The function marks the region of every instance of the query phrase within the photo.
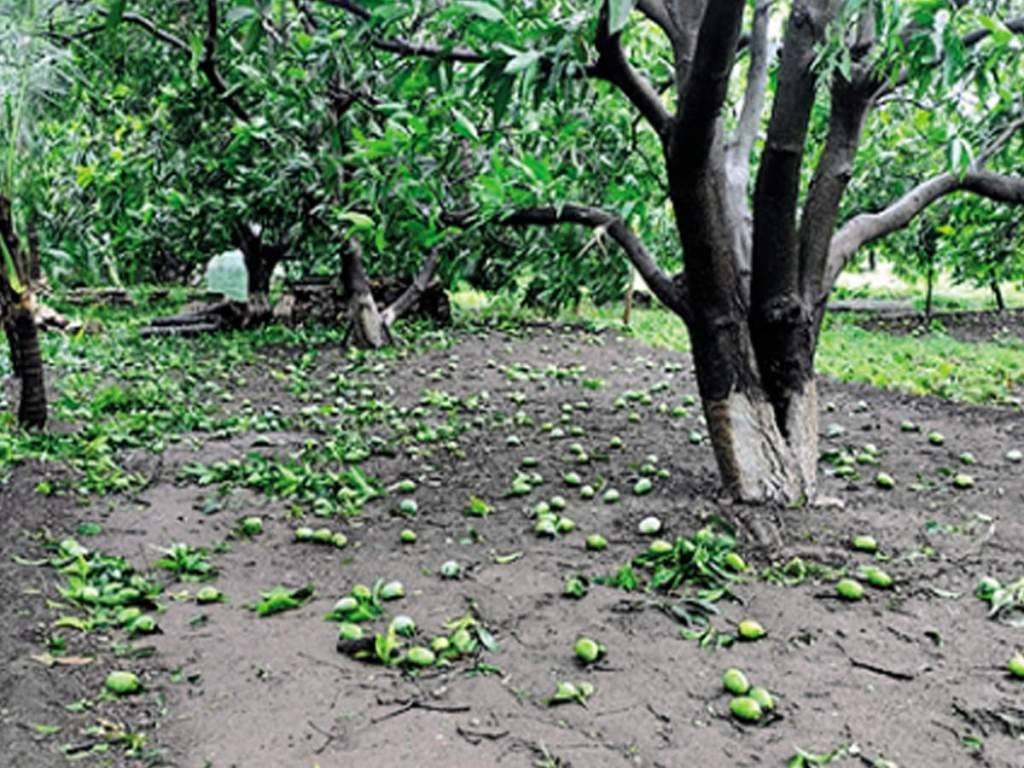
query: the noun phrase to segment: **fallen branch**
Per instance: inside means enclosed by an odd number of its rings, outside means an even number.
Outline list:
[[[456,713],[467,712],[471,710],[471,705],[452,705],[434,704],[418,699],[412,699],[401,706],[397,709],[371,720],[371,724],[375,725],[386,720],[399,716],[414,709],[420,709],[431,711],[446,713]]]
[[[852,666],[898,680],[909,681],[916,679],[917,675],[914,673],[910,673],[888,669],[870,662],[861,661],[851,656],[847,656]]]

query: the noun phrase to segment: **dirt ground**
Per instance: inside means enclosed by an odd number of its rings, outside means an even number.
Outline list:
[[[685,416],[663,413],[697,393],[688,360],[626,339],[567,328],[539,328],[520,336],[498,331],[462,335],[454,345],[355,368],[337,350],[321,349],[309,389],[300,395],[262,368],[250,367],[236,397],[292,415],[319,403],[374,399],[421,411],[420,424],[453,430],[438,441],[399,440],[388,421],[367,428],[398,450],[373,454],[361,467],[387,487],[404,478],[417,481],[415,518],[399,514],[397,492],[372,500],[356,518],[312,521],[347,533],[346,549],[294,542],[295,519],[287,502],[235,488],[214,513],[203,512],[214,490],[178,479],[181,467],[259,453],[283,458],[320,434],[296,431],[218,437],[194,433],[145,466],[152,482],[138,496],[95,499],[38,496],[32,488],[50,468],[19,466],[0,497],[0,764],[20,768],[63,765],[74,756],[84,765],[161,765],[203,768],[294,766],[576,766],[785,766],[799,748],[820,754],[847,747],[832,765],[1020,768],[1024,763],[1024,682],[1008,677],[1005,663],[1024,642],[1024,630],[987,617],[987,605],[973,595],[980,576],[1009,582],[1024,576],[1024,467],[1004,459],[1007,450],[1024,447],[1021,414],[821,382],[823,450],[877,445],[880,465],[857,466],[863,479],[843,481],[822,464],[823,493],[844,503],[807,509],[749,510],[718,502],[712,457],[696,405]],[[680,637],[680,625],[662,609],[669,597],[593,584],[583,600],[561,596],[567,575],[608,576],[650,543],[636,527],[649,514],[664,521],[663,537],[688,536],[717,517],[737,526],[741,551],[755,571],[720,602],[712,624],[726,634],[744,617],[761,621],[766,638],[715,649]],[[64,629],[68,655],[94,659],[80,666],[39,662],[58,609],[58,571],[29,563],[45,556],[44,539],[73,535],[82,521],[100,522],[102,533],[78,539],[91,548],[118,554],[165,583],[158,634],[135,638],[130,654],[122,632],[86,635]],[[473,660],[415,675],[337,652],[338,624],[323,617],[354,584],[401,579],[406,591],[373,626],[380,632],[397,613],[410,615],[427,639],[472,608],[499,644]],[[159,548],[178,541],[220,550],[211,555],[226,602],[200,607],[189,597],[198,587],[151,569]],[[851,604],[837,599],[829,572],[869,564],[872,557],[849,548],[854,534],[873,534],[896,586]],[[731,718],[720,676],[734,666],[776,695],[776,712],[756,726]],[[296,588],[315,584],[315,598],[298,609],[262,619],[243,607],[276,584]],[[530,508],[556,494],[564,497],[578,530],[554,540],[536,537]],[[824,575],[787,588],[755,575],[794,555]],[[134,670],[145,684],[142,694],[114,700],[100,696],[104,676],[113,668]],[[568,470],[622,492],[618,503],[584,499],[559,476]],[[587,704],[547,705],[559,681],[590,681],[596,690]],[[505,496],[525,456],[546,481],[521,498]],[[586,669],[575,660],[572,644],[583,633],[607,646],[607,657]],[[671,476],[654,479],[652,493],[637,497],[630,490],[652,455]],[[782,551],[761,552],[750,541],[751,520],[781,536]],[[261,514],[266,530],[252,539],[233,535],[240,516]],[[495,511],[484,519],[464,515],[471,495],[489,501]],[[133,756],[111,735],[145,733],[146,743]],[[438,568],[452,558],[463,564],[462,579],[442,579]],[[605,551],[586,550],[583,537],[598,531],[610,542]],[[615,407],[617,398],[643,390],[653,402]],[[954,489],[949,476],[965,470],[976,480],[970,489]],[[572,441],[581,443],[591,463],[570,465]],[[880,469],[896,478],[892,491],[875,486]],[[398,543],[403,528],[416,529],[416,543]],[[965,468],[957,457],[966,450],[978,461]],[[937,429],[946,440],[935,446],[925,436]]]
[[[1024,339],[1024,310],[1010,309],[1001,312],[987,311],[935,312],[930,320],[922,312],[864,312],[851,307],[848,312],[855,313],[857,324],[869,330],[878,330],[899,335],[920,334],[937,328],[959,340],[969,342],[984,342]]]

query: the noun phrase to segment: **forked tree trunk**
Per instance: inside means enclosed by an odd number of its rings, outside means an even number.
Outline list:
[[[351,240],[344,246],[342,254],[342,279],[349,315],[349,332],[353,343],[358,347],[366,349],[380,349],[390,343],[390,334],[378,308],[363,264],[361,248],[357,241]]]
[[[740,320],[726,339],[710,340],[696,328],[690,330],[698,382],[710,438],[725,493],[738,501],[756,503],[770,501],[787,503],[802,499],[811,499],[815,496],[818,449],[818,410],[816,385],[812,372],[797,378],[785,377],[766,386],[756,365],[747,325]]]
[[[11,311],[11,318],[6,328],[13,364],[21,385],[18,421],[23,427],[41,429],[45,426],[47,415],[47,405],[44,373],[38,332],[30,302],[24,300]]]

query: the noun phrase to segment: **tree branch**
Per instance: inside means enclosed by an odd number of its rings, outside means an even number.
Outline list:
[[[564,223],[579,224],[604,231],[617,242],[658,299],[668,307],[685,318],[688,310],[673,280],[662,271],[637,235],[619,218],[608,212],[595,207],[568,204],[560,207],[539,207],[518,209],[499,217],[497,223],[507,226],[528,226],[532,225],[551,226]]]
[[[191,56],[191,50],[189,46],[184,40],[169,32],[157,26],[152,20],[133,12],[124,12],[121,21],[141,28],[157,39],[173,47],[186,54]],[[97,6],[95,10],[100,15],[107,16],[109,12],[105,7]]]
[[[433,44],[416,43],[401,37],[389,38],[373,35],[369,41],[373,47],[401,56],[430,58],[463,63],[482,63],[488,61],[488,57],[474,50],[460,46],[449,47]],[[319,1],[344,11],[365,22],[372,20],[372,13],[354,0],[321,0]]]
[[[227,86],[217,67],[216,56],[218,17],[216,0],[207,0],[207,34],[204,40],[204,54],[199,66],[216,94],[234,115],[244,122],[251,122],[251,117]],[[160,27],[150,19],[133,12],[125,12],[122,16],[122,21],[144,30],[156,39],[169,45],[183,54],[190,57],[192,52],[188,43],[183,39]],[[100,15],[107,16],[109,12],[106,8],[98,7],[97,11]]]
[[[438,262],[438,249],[432,249],[429,254],[422,268],[410,284],[396,300],[381,313],[381,320],[386,327],[391,325],[413,307],[428,288],[436,270]]]
[[[799,295],[818,312],[822,311],[819,301],[826,274],[831,240],[842,200],[852,177],[854,161],[859,148],[865,119],[874,102],[877,90],[868,76],[872,65],[869,55],[875,43],[876,25],[874,4],[868,3],[860,11],[855,38],[852,42],[853,62],[849,79],[837,70],[833,75],[828,133],[824,149],[814,171],[801,218],[799,232]]]
[[[849,221],[832,237],[826,279],[823,288],[827,292],[859,248],[905,227],[920,213],[932,203],[949,194],[961,191],[970,192],[995,201],[1016,204],[1024,204],[1024,177],[1003,175],[981,170],[973,170],[962,176],[946,173],[923,182],[886,208],[876,213],[860,214]]]
[[[744,0],[715,0],[708,5],[701,23],[692,67],[684,87],[680,82],[680,96],[683,106],[677,119],[672,156],[674,160],[689,159],[683,164],[701,167],[710,156],[712,144],[719,126],[721,110],[727,94],[729,81],[735,60],[743,18]]]
[[[776,93],[755,191],[754,208],[752,307],[766,307],[786,296],[796,297],[800,272],[797,232],[797,215],[802,167],[811,113],[815,99],[816,78],[812,69],[817,47],[836,11],[836,0],[795,0],[786,31]]]
[[[239,120],[247,123],[251,122],[251,117],[234,95],[229,89],[217,66],[216,57],[216,50],[218,42],[218,13],[217,0],[207,0],[207,32],[204,42],[204,54],[199,66],[206,76],[214,90],[229,109]]]
[[[692,0],[688,3],[677,0],[666,0],[668,14],[677,30],[678,43],[673,46],[677,92],[681,103],[689,75],[692,69],[698,44],[701,27],[709,0]]]
[[[671,125],[671,119],[654,88],[630,64],[621,45],[621,33],[609,34],[609,13],[607,0],[601,8],[595,44],[599,55],[597,62],[588,69],[588,73],[594,77],[605,80],[617,87],[642,114],[663,141],[667,140]]]
[[[673,44],[678,36],[678,29],[669,13],[665,0],[638,0],[636,10],[661,29]]]
[[[988,29],[978,29],[964,35],[962,39],[962,44],[966,47],[972,47],[985,39],[991,35],[992,31]],[[1024,16],[1018,16],[1003,23],[1008,30],[1017,34],[1024,34]]]
[[[738,170],[744,169],[744,188],[749,177],[750,156],[760,123],[761,115],[765,104],[770,62],[772,57],[772,47],[769,40],[769,32],[770,10],[774,0],[757,0],[752,31],[749,40],[751,58],[742,108],[733,139],[727,150],[727,162]]]
[[[751,57],[742,109],[732,140],[725,149],[725,167],[730,200],[737,210],[737,218],[742,224],[734,232],[737,275],[741,283],[740,290],[744,296],[749,296],[752,245],[751,236],[753,218],[748,197],[748,188],[751,170],[751,153],[757,136],[766,99],[770,60],[774,56],[769,38],[770,9],[774,0],[756,0],[752,30],[747,39]]]
[[[978,29],[964,35],[960,40],[965,49],[973,47],[989,37],[993,33],[988,29]],[[909,69],[903,69],[893,83],[878,83],[883,93],[887,93],[908,83],[910,79],[910,73]],[[1010,31],[1016,34],[1024,34],[1024,16],[1019,16],[1004,22],[1004,26]],[[941,50],[932,62],[932,66],[938,66],[942,64],[945,58],[945,52]],[[904,37],[905,43],[909,38],[909,31]]]

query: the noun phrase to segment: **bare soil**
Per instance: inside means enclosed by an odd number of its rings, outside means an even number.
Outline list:
[[[933,313],[930,319],[920,312],[877,312],[873,309],[859,310],[852,307],[842,311],[856,312],[856,323],[868,330],[878,330],[898,335],[918,335],[939,330],[959,340],[969,342],[988,342],[1012,339],[1017,340],[1024,339],[1024,309],[1010,309],[1003,311],[965,311]]]
[[[68,744],[84,765],[169,765],[196,768],[311,766],[784,766],[799,748],[822,754],[847,744],[852,754],[833,765],[1021,767],[1024,763],[1024,682],[1008,677],[1005,662],[1024,642],[1024,630],[991,619],[973,588],[987,574],[1008,582],[1024,575],[1024,465],[1006,462],[1006,450],[1024,447],[1024,424],[1012,411],[958,405],[823,381],[822,448],[878,446],[881,464],[858,467],[864,478],[850,483],[822,471],[823,493],[844,505],[794,509],[745,509],[718,502],[710,446],[688,440],[703,429],[696,405],[682,418],[658,411],[697,393],[688,361],[630,340],[568,328],[540,328],[522,335],[493,332],[461,336],[451,348],[428,350],[354,370],[339,351],[322,349],[306,400],[266,370],[289,357],[278,350],[265,366],[244,371],[248,384],[235,395],[289,413],[338,398],[337,375],[360,380],[376,399],[414,408],[432,390],[462,400],[487,392],[474,411],[456,407],[450,413],[465,426],[456,443],[402,441],[394,456],[375,454],[361,466],[386,486],[406,477],[418,482],[416,518],[397,515],[397,493],[373,501],[356,518],[325,521],[350,537],[345,550],[294,542],[289,504],[237,489],[219,512],[202,513],[212,490],[177,480],[182,465],[262,453],[283,458],[316,434],[292,432],[218,438],[192,434],[147,468],[153,480],[139,496],[99,499],[43,498],[32,491],[44,469],[19,466],[0,498],[0,764],[24,768],[65,765]],[[828,578],[785,587],[751,576],[719,604],[714,626],[727,634],[745,617],[765,625],[767,638],[716,649],[680,638],[680,626],[659,607],[668,597],[595,585],[581,601],[561,596],[567,575],[606,576],[648,546],[636,523],[650,514],[665,521],[665,538],[689,534],[718,517],[738,527],[741,551],[757,571],[794,556],[830,568],[855,570],[873,560],[848,546],[853,534],[874,534],[897,585],[890,591],[870,590],[860,603],[841,602]],[[201,607],[188,597],[198,586],[157,574],[167,585],[159,634],[133,641],[153,654],[116,657],[110,647],[126,639],[63,631],[70,655],[95,658],[82,666],[40,664],[55,617],[59,574],[49,567],[18,564],[45,556],[44,537],[72,536],[85,520],[102,523],[102,534],[78,539],[92,548],[123,555],[145,570],[172,541],[229,549],[212,555],[226,603]],[[500,645],[477,660],[414,675],[336,652],[337,624],[322,617],[354,585],[379,579],[401,579],[407,591],[375,625],[379,632],[397,612],[410,615],[427,638],[472,607]],[[777,712],[757,726],[731,719],[720,676],[727,667],[738,667],[777,696]],[[243,607],[274,585],[298,586],[315,584],[316,597],[302,608],[262,619]],[[558,494],[579,529],[555,541],[535,537],[529,507]],[[99,696],[105,674],[114,667],[135,670],[145,682],[145,693],[112,701]],[[585,501],[559,478],[568,469],[622,491],[620,502]],[[129,756],[118,744],[94,754],[97,724],[147,736],[142,756]],[[545,483],[523,498],[505,495],[525,455],[537,458]],[[592,682],[597,689],[587,706],[545,703],[561,680]],[[671,474],[644,497],[631,494],[638,468],[652,453]],[[585,669],[574,660],[573,642],[584,633],[608,648],[605,660]],[[262,514],[266,531],[251,539],[233,535],[239,517]],[[614,407],[624,392],[656,389],[651,406]],[[760,551],[749,535],[754,526],[780,536],[780,551]],[[484,520],[463,514],[470,495],[489,500],[496,510]],[[571,442],[580,442],[593,460],[580,466],[566,463]],[[463,563],[463,579],[441,579],[438,568],[449,558]],[[588,552],[583,538],[595,531],[609,539],[607,551]],[[974,488],[956,490],[949,475],[963,470],[975,477]],[[881,490],[872,480],[880,469],[897,479],[894,490]],[[447,411],[428,407],[424,423],[450,424]],[[399,530],[415,528],[417,543],[400,545]],[[496,423],[519,411],[533,424]],[[526,375],[513,382],[502,368],[517,364]],[[545,421],[566,429],[562,439],[541,428]],[[65,705],[88,699],[85,711],[68,712]],[[925,437],[935,429],[946,437],[939,447]],[[962,451],[974,453],[976,465],[960,466]],[[919,432],[900,431],[905,419],[920,425]],[[37,732],[39,724],[61,727],[55,735]],[[495,558],[517,552],[522,556],[502,565]],[[600,390],[581,385],[599,376]]]

